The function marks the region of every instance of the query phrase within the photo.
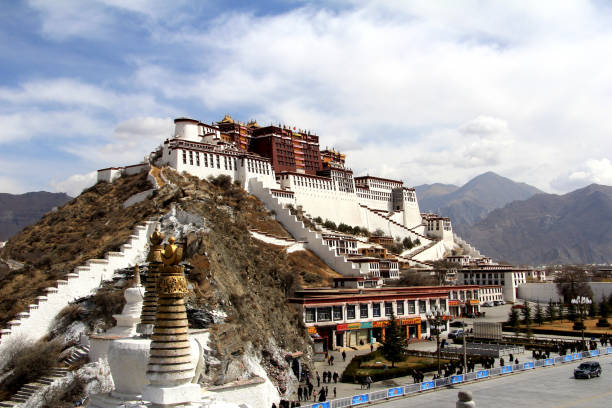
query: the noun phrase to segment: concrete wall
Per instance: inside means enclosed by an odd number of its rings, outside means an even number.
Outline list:
[[[63,280],[57,281],[57,287],[50,287],[46,289],[46,296],[39,296],[36,303],[29,306],[27,311],[20,314],[18,318],[8,323],[7,328],[3,329],[0,341],[0,362],[5,349],[12,341],[39,340],[47,334],[53,321],[58,313],[71,302],[79,298],[90,295],[103,281],[111,279],[116,270],[128,267],[144,260],[148,243],[148,237],[155,229],[157,222],[149,221],[143,225],[136,227],[127,244],[121,245],[121,252],[110,252],[106,254],[105,259],[93,259],[78,267]]]
[[[518,298],[531,301],[548,302],[550,298],[555,302],[559,302],[563,299],[559,296],[555,283],[526,283],[518,286]],[[600,302],[603,296],[608,297],[612,292],[612,283],[608,282],[590,282],[589,285],[593,293],[593,301]]]

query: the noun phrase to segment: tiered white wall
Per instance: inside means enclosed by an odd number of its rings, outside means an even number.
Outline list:
[[[453,234],[455,244],[456,243],[457,244],[466,251],[469,256],[477,258],[482,257],[481,253],[471,245],[464,240],[456,234]]]
[[[347,261],[345,257],[336,255],[334,250],[330,249],[319,234],[307,228],[302,221],[298,220],[289,210],[283,207],[277,198],[273,197],[269,189],[265,187],[261,181],[254,179],[250,179],[250,191],[265,204],[268,209],[275,211],[275,217],[294,238],[298,241],[306,241],[305,247],[313,252],[329,266],[337,272],[345,276],[357,276],[361,273],[358,268],[354,266],[352,262]]]
[[[551,298],[553,302],[558,302],[562,301],[562,297],[560,297],[555,283],[526,283],[518,286],[517,293],[517,298],[532,301],[539,301],[542,303],[547,303]],[[608,298],[612,291],[612,283],[608,282],[589,282],[589,285],[593,293],[593,301],[597,303],[601,302],[603,296],[604,297]]]
[[[129,242],[121,246],[121,252],[110,252],[106,254],[105,259],[94,259],[87,261],[85,265],[75,268],[74,272],[68,274],[65,280],[58,280],[58,287],[50,287],[46,289],[46,296],[39,296],[36,303],[29,306],[27,312],[20,313],[18,318],[8,323],[8,327],[1,331],[2,335],[0,339],[0,362],[5,347],[13,341],[22,341],[27,339],[35,341],[41,339],[47,334],[54,319],[59,312],[71,302],[79,298],[90,295],[103,281],[111,279],[116,270],[128,267],[143,260],[148,242],[148,237],[154,230],[157,225],[156,221],[148,221],[144,225],[136,227],[134,233],[130,238]]]
[[[447,248],[444,241],[437,241],[434,245],[417,254],[412,257],[413,260],[418,261],[424,261],[429,260],[433,261],[437,260],[442,259],[445,253]]]
[[[432,241],[425,237],[421,236],[407,228],[401,226],[401,221],[398,225],[393,223],[388,219],[366,207],[360,206],[363,221],[364,219],[364,226],[370,231],[374,231],[380,228],[385,234],[394,238],[399,237],[401,239],[408,237],[414,242],[418,237],[423,247]]]

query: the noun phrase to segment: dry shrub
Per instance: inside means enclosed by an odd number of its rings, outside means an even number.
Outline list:
[[[10,374],[5,378],[4,382],[0,385],[0,389],[6,392],[13,393],[19,390],[23,385],[49,373],[51,369],[57,365],[62,348],[61,341],[57,340],[48,341],[42,340],[37,342],[20,342],[20,347],[15,347],[7,358],[10,359],[4,369],[5,371],[10,370]]]

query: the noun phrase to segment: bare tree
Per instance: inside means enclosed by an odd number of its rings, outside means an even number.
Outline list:
[[[592,299],[593,295],[592,291],[589,285],[589,278],[583,268],[572,266],[565,266],[559,276],[555,280],[559,295],[563,297],[565,303],[570,303],[572,299],[576,298],[578,296],[584,296]]]

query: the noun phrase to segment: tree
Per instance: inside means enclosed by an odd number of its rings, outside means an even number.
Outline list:
[[[526,326],[530,326],[532,323],[532,311],[531,307],[527,301],[525,301],[523,305],[522,312],[523,318],[523,322]]]
[[[372,236],[379,237],[383,237],[385,234],[383,230],[379,228],[372,233]]]
[[[597,313],[597,304],[594,302],[592,302],[589,306],[589,313],[588,311],[589,317],[593,318],[596,317]]]
[[[574,304],[570,302],[567,308],[567,312],[566,316],[569,321],[575,322],[577,319],[577,313],[576,308]]]
[[[395,362],[399,362],[405,360],[408,349],[408,344],[406,340],[406,336],[401,334],[401,330],[396,320],[394,313],[392,312],[390,317],[389,324],[385,330],[385,338],[381,347],[381,352],[386,359],[392,363],[392,367],[394,367]]]
[[[447,276],[450,271],[457,269],[457,264],[444,259],[432,262],[432,266],[437,279],[437,285],[444,285],[446,282]]]
[[[544,315],[540,304],[539,301],[538,301],[536,305],[534,321],[539,325],[542,325],[544,321]]]
[[[411,249],[413,246],[414,248],[414,243],[412,241],[410,237],[405,237],[402,242],[404,249]]]
[[[548,321],[552,322],[556,319],[557,315],[557,311],[555,306],[552,301],[552,299],[549,299],[548,305],[546,311],[546,317]]]
[[[592,298],[593,294],[589,284],[589,278],[584,270],[573,266],[566,266],[555,280],[559,295],[563,297],[563,301],[567,304],[571,303],[571,300],[579,296],[583,296]]]
[[[610,325],[607,319],[607,318],[609,314],[609,305],[606,299],[602,295],[602,300],[599,304],[599,310],[600,318],[596,324],[599,327],[609,327]]]
[[[508,324],[512,327],[516,334],[518,336],[520,324],[520,317],[518,312],[516,308],[511,308],[511,310],[509,314]]]

